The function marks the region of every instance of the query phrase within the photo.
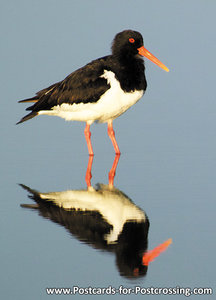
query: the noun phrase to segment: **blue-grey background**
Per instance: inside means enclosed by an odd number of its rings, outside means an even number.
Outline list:
[[[113,0],[106,1],[60,0],[34,0],[7,1],[1,0],[0,20],[1,42],[0,80],[1,84],[0,136],[1,178],[1,214],[0,218],[1,238],[1,275],[0,282],[2,299],[44,299],[55,296],[46,296],[45,287],[70,287],[74,285],[100,287],[123,285],[129,287],[140,285],[144,287],[215,287],[215,207],[215,182],[216,152],[215,129],[216,124],[215,79],[215,60],[216,48],[215,35],[216,21],[215,17],[216,1],[192,0],[137,1]],[[146,60],[147,91],[141,101],[113,123],[121,154],[114,185],[125,193],[146,212],[150,220],[149,250],[171,237],[174,241],[166,252],[152,262],[145,278],[132,282],[120,276],[116,268],[114,255],[98,251],[78,241],[63,228],[41,217],[35,212],[21,208],[20,203],[31,203],[26,194],[16,183],[22,183],[43,192],[85,188],[85,173],[88,157],[83,131],[85,124],[68,122],[59,118],[39,117],[18,126],[14,125],[25,113],[25,104],[17,104],[18,100],[33,96],[35,92],[63,78],[77,68],[96,58],[110,53],[111,42],[115,34],[123,29],[135,29],[143,34],[146,48],[170,68],[170,73],[165,72],[150,62]],[[95,154],[93,168],[92,184],[108,182],[108,172],[112,165],[114,153],[104,125],[92,125],[92,141]],[[214,296],[202,296],[211,300]],[[116,296],[124,300],[126,296]],[[144,296],[136,295],[137,300]],[[63,299],[70,296],[58,296]]]

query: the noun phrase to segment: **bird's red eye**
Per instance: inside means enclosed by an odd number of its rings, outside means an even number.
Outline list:
[[[135,41],[135,39],[133,38],[129,38],[129,42],[132,43],[136,42]]]

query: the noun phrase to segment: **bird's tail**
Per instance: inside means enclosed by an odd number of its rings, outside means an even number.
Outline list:
[[[30,98],[18,101],[18,103],[24,103],[31,102],[35,102],[35,103],[39,101],[37,100],[39,100],[37,96]]]
[[[33,197],[40,197],[40,195],[38,191],[34,190],[23,184],[19,184],[23,189],[27,190],[30,194],[29,198],[32,198],[33,200]],[[25,208],[38,209],[39,207],[39,205],[37,204],[21,204],[21,207]]]
[[[16,123],[16,125],[28,120],[36,116],[37,114],[38,116],[38,112],[36,112],[32,111],[32,112],[23,117],[20,121]],[[23,103],[34,102],[34,103],[38,102],[39,99],[38,96],[36,96],[34,97],[18,101],[18,103]],[[29,107],[25,110],[32,110],[32,107],[35,105]]]
[[[39,192],[36,190],[32,189],[29,187],[23,184],[17,184],[20,186],[25,190],[27,190],[30,194],[35,196],[39,196]]]
[[[16,123],[16,125],[28,120],[38,115],[38,112],[32,112],[23,117],[20,121]]]

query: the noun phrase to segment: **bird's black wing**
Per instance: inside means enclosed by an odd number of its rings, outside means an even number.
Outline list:
[[[82,210],[69,209],[65,209],[55,204],[52,198],[46,199],[41,199],[41,194],[37,191],[30,188],[22,184],[20,184],[21,187],[29,192],[29,198],[35,201],[36,204],[22,204],[21,207],[27,208],[38,209],[39,214],[43,217],[52,221],[66,228],[73,235],[83,242],[90,244],[94,247],[99,249],[108,248],[107,243],[104,239],[104,235],[109,234],[112,227],[102,216],[98,211]]]
[[[72,104],[76,103],[80,103],[97,102],[103,93],[105,93],[110,87],[106,79],[101,77],[103,74],[105,69],[109,70],[107,63],[109,56],[107,56],[102,58],[95,60],[81,68],[75,71],[69,75],[62,81],[56,83],[36,93],[36,96],[32,98],[20,101],[21,102],[35,102],[35,104],[27,108],[31,113],[23,118],[19,123],[23,122],[37,115],[38,112],[42,110],[51,110],[55,106],[64,103]]]

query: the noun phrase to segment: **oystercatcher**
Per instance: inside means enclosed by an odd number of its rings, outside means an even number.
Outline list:
[[[72,73],[63,80],[52,85],[36,93],[36,96],[18,102],[35,102],[35,104],[27,108],[31,112],[20,120],[17,124],[21,123],[38,115],[45,115],[58,116],[70,121],[83,121],[87,123],[84,131],[89,153],[89,155],[94,155],[91,143],[91,138],[90,126],[93,122],[108,123],[108,134],[113,144],[116,154],[120,154],[120,150],[116,141],[112,123],[114,119],[121,115],[139,100],[143,95],[146,89],[147,84],[144,72],[145,68],[142,56],[146,57],[166,71],[170,70],[146,49],[144,48],[142,35],[139,32],[131,30],[126,30],[117,34],[114,39],[112,46],[112,54],[95,60]]]

